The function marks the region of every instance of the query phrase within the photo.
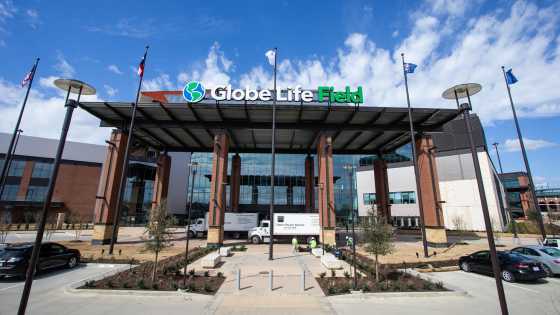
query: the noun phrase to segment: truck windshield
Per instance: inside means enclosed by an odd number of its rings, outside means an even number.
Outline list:
[[[269,223],[267,222],[262,222],[261,225],[261,227],[269,227]]]

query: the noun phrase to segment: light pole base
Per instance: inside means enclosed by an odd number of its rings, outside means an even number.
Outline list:
[[[425,228],[426,232],[426,236],[427,242],[429,247],[433,247],[437,248],[448,247],[448,240],[446,231],[444,227],[427,227]]]
[[[92,239],[91,242],[92,245],[103,245],[110,244],[112,232],[112,224],[95,224],[94,226]],[[116,232],[118,238],[118,228]]]
[[[322,230],[322,232],[320,236],[321,239],[320,240],[322,244],[327,244],[332,246],[336,246],[336,230],[333,228],[323,227]],[[324,239],[321,238],[325,237],[324,238]]]

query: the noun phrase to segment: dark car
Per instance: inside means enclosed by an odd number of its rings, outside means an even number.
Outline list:
[[[535,280],[546,277],[547,275],[541,263],[531,260],[524,256],[516,253],[503,252],[499,251],[498,256],[502,279],[509,282],[528,280]],[[462,256],[459,260],[459,266],[463,271],[470,272],[474,272],[489,275],[493,275],[490,254],[488,250],[479,251],[467,256]]]
[[[60,244],[50,242],[41,244],[41,249],[35,272],[36,273],[50,269],[62,267],[74,268],[80,263],[80,252],[74,249],[70,249]],[[0,276],[16,276],[25,277],[25,276],[34,245],[31,243],[23,243],[19,244],[13,244],[6,247],[0,252]]]

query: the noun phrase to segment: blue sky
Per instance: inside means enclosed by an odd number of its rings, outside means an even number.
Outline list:
[[[366,103],[372,106],[406,106],[399,58],[402,51],[409,61],[419,65],[416,73],[410,77],[411,99],[414,107],[454,107],[439,96],[444,89],[457,83],[480,82],[484,90],[473,99],[474,110],[482,118],[489,144],[499,142],[505,171],[523,170],[522,158],[515,142],[516,136],[500,66],[512,67],[520,81],[512,87],[536,181],[541,184],[560,185],[560,170],[554,166],[559,155],[560,75],[560,2],[552,0],[533,1],[437,0],[411,1],[314,1],[157,1],[100,1],[92,2],[58,1],[0,1],[0,94],[0,131],[11,132],[24,92],[18,84],[38,55],[41,61],[23,126],[25,134],[56,138],[59,134],[63,113],[61,93],[52,87],[52,79],[60,77],[74,77],[92,84],[98,89],[98,95],[89,99],[133,101],[138,78],[134,72],[145,45],[151,45],[147,63],[144,89],[178,89],[189,79],[199,79],[208,86],[229,83],[235,86],[270,87],[271,71],[264,56],[265,51],[276,46],[279,50],[279,86],[299,84],[312,88],[319,84],[348,85],[363,85]],[[100,143],[108,136],[107,130],[97,128],[98,121],[83,112],[77,112],[69,135],[72,140]]]

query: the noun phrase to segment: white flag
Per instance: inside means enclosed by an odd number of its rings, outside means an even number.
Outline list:
[[[275,50],[270,50],[266,52],[265,55],[267,58],[270,65],[274,66],[275,58],[275,54],[276,54]]]

